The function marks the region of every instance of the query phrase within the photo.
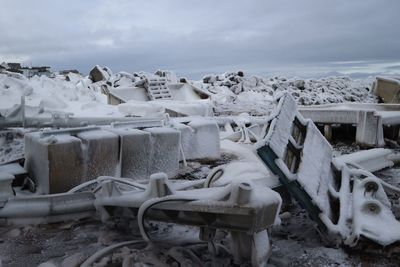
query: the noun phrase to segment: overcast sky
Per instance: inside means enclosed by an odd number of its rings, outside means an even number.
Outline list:
[[[174,70],[180,75],[196,78],[206,73],[217,73],[227,71],[242,70],[256,74],[288,73],[297,75],[335,71],[346,73],[359,72],[377,72],[400,73],[400,0],[270,0],[225,1],[209,0],[194,1],[186,0],[160,1],[74,0],[0,0],[0,61],[20,61],[28,65],[49,65],[55,70],[77,68],[85,74],[96,64],[109,66],[113,71],[153,71],[160,68]]]

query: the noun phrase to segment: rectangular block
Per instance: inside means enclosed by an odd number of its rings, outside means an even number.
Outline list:
[[[119,136],[120,150],[120,159],[121,177],[125,177],[135,179],[148,179],[150,175],[149,170],[152,152],[151,145],[151,134],[148,132],[136,129],[126,128],[115,128],[111,127],[106,130],[113,132]]]
[[[81,140],[73,136],[67,134],[59,135],[52,135],[43,137],[38,133],[30,133],[25,135],[25,168],[28,172],[30,177],[37,183],[37,191],[44,194],[53,193],[59,193],[64,192],[76,185],[80,183],[84,174],[84,163],[81,144]]]
[[[151,134],[151,142],[152,150],[151,159],[149,167],[149,171],[151,174],[159,172],[165,172],[169,177],[173,177],[177,175],[179,167],[179,157],[180,137],[181,139],[180,131],[167,127],[157,127],[155,128],[148,128],[144,129]]]
[[[358,111],[358,117],[356,133],[356,142],[362,146],[369,147],[384,146],[385,142],[384,141],[382,121],[381,117],[376,115],[374,111],[367,110],[363,111]]]
[[[194,137],[193,129],[189,126],[185,124],[181,123],[175,123],[177,124],[173,127],[179,131],[180,131],[181,137],[181,144],[186,161],[187,160],[189,160],[194,159],[191,145],[193,142],[193,135]],[[182,153],[179,153],[179,160],[181,161],[183,160]]]
[[[119,171],[118,165],[119,161],[119,136],[108,131],[100,130],[94,130],[92,131],[84,131],[76,134],[76,137],[80,139],[82,143],[82,147],[84,164],[84,177],[82,177],[81,182],[82,182],[94,179],[100,176],[117,176]]]
[[[208,158],[220,158],[220,141],[219,128],[216,122],[212,122],[204,120],[194,120],[190,122],[187,125],[193,129],[193,135],[192,140],[187,152],[191,158],[195,159]],[[190,152],[192,153],[190,156]]]

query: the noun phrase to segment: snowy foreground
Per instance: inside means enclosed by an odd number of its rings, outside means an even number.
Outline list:
[[[350,102],[365,103],[376,103],[377,99],[371,92],[372,79],[360,80],[352,80],[346,77],[332,77],[321,79],[305,79],[276,77],[266,78],[244,75],[240,73],[226,73],[218,75],[207,75],[200,81],[187,81],[210,94],[209,103],[212,107],[216,116],[237,115],[269,115],[276,97],[287,91],[294,98],[298,105],[313,105]],[[141,239],[136,221],[129,221],[122,216],[120,220],[104,223],[90,219],[79,221],[35,226],[13,227],[0,227],[0,266],[78,266],[89,256],[103,248],[120,242]],[[132,116],[138,103],[134,101],[114,106],[107,105],[107,97],[101,92],[106,85],[113,88],[141,85],[141,73],[113,73],[106,68],[103,80],[94,82],[88,77],[72,74],[50,78],[44,76],[28,79],[19,74],[0,73],[0,115],[8,115],[11,108],[21,103],[21,97],[25,97],[26,106],[40,107],[47,110],[71,113],[76,117],[107,117]],[[321,238],[303,209],[295,204],[289,207],[283,207],[280,217],[281,223],[271,229],[270,236],[272,251],[269,262],[271,266],[398,266],[400,259],[399,250],[391,250],[389,254],[373,244],[369,244],[351,249],[333,246]],[[197,228],[172,224],[150,222],[147,231],[159,246],[149,247],[142,243],[124,247],[105,257],[96,266],[132,266],[232,266],[232,256],[229,252],[229,237],[225,231],[217,232],[216,241],[221,245],[210,248],[210,244],[199,241]],[[222,148],[220,160],[197,160],[189,161],[186,167],[180,162],[178,177],[189,180],[203,179],[215,167],[236,160],[229,151],[233,148]],[[12,161],[24,156],[23,134],[31,129],[0,130],[0,164]],[[332,141],[335,156],[361,150],[347,135]],[[373,174],[398,187],[400,169],[396,166]],[[160,116],[166,111],[163,106],[153,106],[144,102],[141,106],[147,116]],[[165,72],[165,76],[172,82],[178,82],[176,75],[170,72]],[[395,201],[394,206],[398,207],[399,203]],[[243,146],[251,149],[249,144]]]

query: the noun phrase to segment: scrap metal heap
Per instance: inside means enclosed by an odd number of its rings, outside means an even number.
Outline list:
[[[256,119],[251,117],[213,118],[200,120],[187,117],[174,120],[141,120],[119,123],[103,127],[88,127],[46,131],[26,135],[26,158],[25,167],[32,182],[36,187],[36,196],[16,189],[16,197],[11,185],[16,175],[23,173],[17,166],[0,169],[0,222],[6,224],[30,224],[47,223],[98,216],[103,221],[111,220],[122,208],[125,218],[137,221],[143,240],[152,244],[144,223],[145,218],[153,220],[199,226],[201,240],[212,241],[218,228],[230,232],[232,253],[236,264],[251,261],[253,266],[266,266],[270,249],[267,229],[279,222],[279,214],[284,196],[278,193],[287,192],[294,197],[316,223],[318,231],[332,243],[354,246],[361,240],[368,239],[384,246],[400,241],[400,224],[393,215],[387,192],[399,194],[399,189],[384,182],[370,172],[392,166],[397,158],[388,149],[374,149],[334,158],[332,147],[311,120],[304,119],[297,109],[295,102],[290,95],[284,94],[278,100],[275,108],[269,117]],[[236,141],[254,147],[254,154],[246,152],[238,156],[238,160],[212,169],[206,178],[190,181],[171,178],[177,175],[180,162],[192,159],[219,158],[221,144],[228,143],[229,149],[238,151]],[[91,256],[82,266],[88,266],[97,260]],[[218,132],[221,125],[225,133]],[[269,168],[270,175],[263,164]]]
[[[217,158],[220,156],[220,137],[217,123],[201,119],[191,119],[185,122],[169,121],[143,121],[118,123],[105,127],[92,127],[74,128],[30,133],[25,135],[26,151],[25,167],[34,186],[36,195],[29,194],[15,187],[18,196],[14,196],[11,184],[14,178],[11,174],[2,175],[0,180],[4,181],[1,191],[2,203],[0,210],[1,222],[5,224],[37,224],[99,216],[103,221],[113,219],[114,211],[124,209],[124,214],[131,214],[130,220],[137,219],[144,241],[151,241],[144,228],[144,217],[154,220],[200,226],[200,239],[207,241],[213,241],[217,229],[223,229],[231,233],[232,240],[231,245],[233,257],[237,263],[251,261],[254,266],[262,266],[267,260],[270,252],[267,228],[273,225],[278,219],[281,203],[280,195],[268,187],[255,186],[251,177],[246,177],[245,181],[228,182],[219,186],[215,182],[223,176],[225,170],[220,168],[211,172],[208,178],[194,181],[168,179],[177,175],[180,161]]]
[[[332,148],[311,120],[305,120],[297,110],[294,100],[288,95],[284,95],[280,100],[267,134],[265,138],[256,145],[256,152],[262,160],[274,174],[278,176],[283,186],[307,211],[311,219],[317,223],[319,231],[329,240],[351,246],[355,246],[360,239],[366,238],[384,246],[392,244],[400,240],[400,223],[395,217],[391,210],[391,204],[386,193],[400,193],[399,189],[384,182],[358,164],[357,161],[363,162],[366,158],[360,153],[352,158],[333,158]]]

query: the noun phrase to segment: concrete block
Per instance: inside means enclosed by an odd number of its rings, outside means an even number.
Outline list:
[[[212,158],[220,158],[220,141],[219,128],[216,122],[212,122],[203,120],[195,120],[188,123],[188,126],[193,129],[193,134],[190,146],[186,152],[184,148],[185,156],[187,152],[191,159]]]
[[[51,134],[32,133],[25,135],[25,168],[28,172],[30,177],[36,182],[38,188],[38,192],[45,194],[66,192],[73,187],[87,181],[103,175],[115,176],[118,170],[119,152],[119,139],[117,135],[97,128],[96,130],[72,132],[55,132]]]
[[[211,122],[203,120],[196,120],[188,123],[187,125],[182,123],[179,123],[173,126],[181,132],[181,143],[183,152],[186,160],[200,159],[205,158],[218,158],[220,155],[220,144],[219,127],[215,122]],[[180,153],[180,160],[184,159]]]
[[[149,171],[151,174],[161,172],[167,173],[168,177],[173,177],[177,175],[179,167],[179,161],[180,153],[179,149],[181,136],[180,131],[167,127],[157,127],[153,128],[148,128],[144,129],[151,134],[151,148],[152,146],[150,166]]]
[[[99,66],[97,64],[90,72],[89,76],[92,80],[94,82],[102,81],[107,79],[109,75],[108,75],[106,71]]]
[[[185,124],[181,123],[176,123],[176,125],[174,125],[174,128],[181,132],[181,146],[186,160],[194,159],[191,144],[192,146],[193,141],[194,131],[191,127]],[[180,151],[179,156],[179,160],[182,161],[183,159],[182,153]]]
[[[30,176],[37,184],[38,192],[45,194],[52,193],[60,193],[66,191],[74,186],[79,184],[84,176],[84,162],[81,143],[81,140],[76,137],[67,134],[59,135],[53,135],[42,137],[40,133],[30,133],[25,135],[25,168],[28,172]]]
[[[384,143],[383,131],[382,118],[376,115],[374,111],[364,110],[358,112],[358,117],[356,133],[356,142],[362,146],[367,147],[371,147],[382,146],[386,143]]]
[[[76,134],[76,137],[80,139],[82,143],[82,147],[84,164],[84,177],[82,177],[81,182],[82,182],[94,179],[100,176],[115,176],[118,174],[119,150],[119,136],[108,131],[100,130],[94,130],[92,131],[84,131]]]
[[[106,130],[113,132],[119,136],[120,150],[120,171],[121,177],[124,177],[136,179],[148,179],[150,175],[149,171],[152,152],[151,145],[151,134],[148,132],[136,129],[126,128],[115,128],[111,127]]]

